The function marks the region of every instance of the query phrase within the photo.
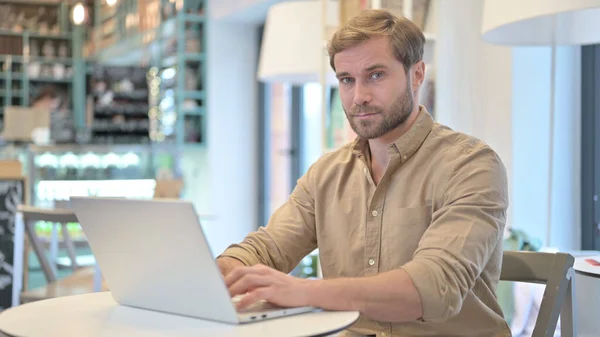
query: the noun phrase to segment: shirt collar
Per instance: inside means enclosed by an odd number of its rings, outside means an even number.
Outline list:
[[[392,157],[401,156],[403,162],[409,159],[414,154],[424,141],[430,132],[434,123],[433,118],[423,106],[420,106],[419,113],[417,119],[408,131],[393,143],[389,145],[388,152]],[[368,140],[357,136],[352,145],[352,150],[355,155],[368,157]]]

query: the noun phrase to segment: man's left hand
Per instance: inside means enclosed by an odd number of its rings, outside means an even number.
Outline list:
[[[243,294],[247,294],[237,303],[237,309],[243,309],[260,300],[264,300],[270,303],[283,307],[292,307],[309,305],[309,293],[308,289],[311,282],[310,280],[297,278],[281,272],[264,265],[256,265],[249,267],[239,267],[230,272],[225,279],[227,286],[232,297]]]

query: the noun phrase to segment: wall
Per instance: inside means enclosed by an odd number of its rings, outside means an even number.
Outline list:
[[[438,24],[436,46],[437,79],[436,116],[437,120],[455,129],[475,136],[485,141],[498,152],[507,168],[510,187],[509,226],[521,229],[545,242],[547,237],[546,212],[547,197],[549,128],[548,117],[550,93],[550,47],[513,48],[488,44],[481,39],[481,14],[484,2],[473,0],[438,0]],[[552,215],[554,221],[549,245],[566,250],[580,248],[580,100],[580,52],[578,47],[560,47],[557,53],[557,66],[555,162]]]
[[[199,162],[210,175],[209,212],[216,218],[203,226],[214,254],[218,254],[230,244],[242,240],[246,234],[257,228],[257,201],[256,171],[257,165],[256,123],[258,114],[257,109],[257,95],[256,69],[258,54],[258,31],[256,26],[222,21],[213,19],[208,21],[207,56],[207,101],[209,114],[208,121],[208,145],[207,162]]]
[[[487,143],[499,154],[507,169],[510,188],[512,187],[513,164],[512,129],[511,117],[512,103],[512,61],[510,48],[490,45],[483,42],[480,36],[481,24],[482,1],[468,0],[437,0],[437,27],[435,51],[436,55],[436,107],[435,112],[436,120],[456,130],[478,137]],[[508,224],[513,222],[511,209],[509,211]]]

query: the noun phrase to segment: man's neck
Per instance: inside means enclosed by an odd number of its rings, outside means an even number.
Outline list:
[[[371,166],[374,172],[374,175],[377,176],[377,172],[383,170],[384,172],[389,163],[390,159],[388,152],[388,147],[409,130],[417,119],[419,115],[420,108],[417,105],[409,117],[406,122],[382,136],[378,138],[369,140],[369,145],[371,157]]]

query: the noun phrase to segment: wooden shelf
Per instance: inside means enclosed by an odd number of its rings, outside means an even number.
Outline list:
[[[0,62],[6,62],[10,61],[13,63],[32,63],[36,62],[41,63],[58,63],[65,64],[69,65],[73,63],[72,58],[58,58],[36,57],[26,57],[22,55],[14,55],[0,54]]]
[[[182,60],[184,63],[191,62],[203,62],[207,59],[206,58],[204,53],[184,53],[182,56]],[[161,63],[162,67],[172,67],[176,65],[178,65],[178,56],[176,55],[171,55],[171,56],[164,58],[162,62]]]
[[[20,89],[16,89],[11,90],[11,98],[21,98],[23,91]],[[0,97],[8,97],[7,94],[7,90],[0,90]]]
[[[189,116],[204,116],[206,112],[206,108],[204,107],[197,107],[193,108],[182,108],[184,115]]]
[[[14,80],[20,80],[23,78],[23,74],[21,73],[11,73],[11,79]],[[4,73],[0,73],[0,79],[5,80],[9,79],[8,78],[8,76],[6,72]]]
[[[178,67],[178,75],[168,81],[172,85],[165,86],[164,82],[160,84],[159,102],[166,97],[165,91],[172,90],[172,106],[168,108],[163,105],[162,109],[180,112],[181,118],[196,118],[207,115],[206,104],[205,100],[207,96],[205,90],[194,90],[194,88],[204,88],[206,84],[206,67],[205,38],[207,17],[200,12],[206,9],[206,1],[192,1],[186,0],[182,10],[167,18],[156,18],[161,20],[159,26],[144,32],[136,32],[134,27],[126,33],[119,29],[119,24],[123,19],[120,14],[112,15],[107,12],[98,14],[96,28],[100,29],[104,21],[110,17],[116,19],[113,36],[114,40],[106,39],[99,39],[97,45],[101,46],[92,53],[92,57],[96,62],[111,66],[139,66],[158,67],[159,71],[174,67]],[[196,72],[194,81],[198,83],[192,90],[185,90],[185,84],[181,83],[181,75],[187,67],[193,68]],[[168,141],[173,141],[179,145],[186,143],[184,137],[185,131],[178,128],[184,124],[177,123],[177,129]],[[201,101],[196,107],[185,108],[185,100]],[[204,118],[200,118],[201,122],[198,127],[202,128],[200,139],[206,139]],[[133,7],[124,5],[115,10],[129,11]],[[194,40],[199,46],[190,46],[190,39]],[[171,0],[160,0],[163,5]],[[189,74],[183,73],[186,79]],[[97,6],[103,10],[106,8]]]
[[[72,83],[72,78],[67,78],[59,79],[48,77],[38,77],[36,78],[29,78],[30,83],[31,82],[35,82],[54,83],[61,83],[65,84]]]
[[[185,14],[184,16],[183,14],[183,19],[185,22],[196,23],[204,23],[205,21],[205,16],[201,15],[191,14]]]
[[[203,100],[206,98],[206,95],[204,91],[184,91],[183,96],[184,99]]]
[[[0,36],[6,36],[25,37],[27,34],[30,38],[34,38],[55,39],[64,40],[71,39],[72,35],[71,33],[60,33],[56,34],[48,33],[30,32],[28,31],[18,32],[4,29],[0,29]]]

